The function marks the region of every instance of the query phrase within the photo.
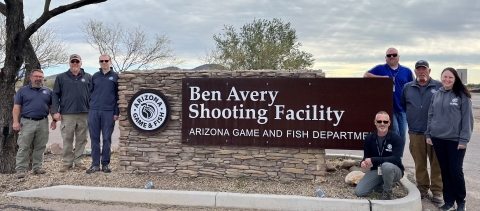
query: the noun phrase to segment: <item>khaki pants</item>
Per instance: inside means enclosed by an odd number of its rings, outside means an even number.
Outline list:
[[[426,193],[430,189],[433,194],[442,194],[443,185],[441,175],[441,171],[439,163],[437,159],[435,151],[432,145],[428,145],[426,142],[426,137],[423,135],[409,134],[410,141],[409,148],[413,158],[415,165],[415,172],[417,187],[420,191],[425,191]],[[431,170],[431,174],[429,179],[427,163],[427,157],[429,158]]]
[[[17,143],[19,147],[16,157],[16,171],[24,171],[28,170],[29,161],[30,161],[29,155],[32,144],[34,145],[32,157],[33,159],[33,170],[36,170],[42,168],[43,159],[43,155],[45,151],[49,136],[48,118],[38,121],[21,118],[20,122],[22,126],[18,136]]]
[[[88,113],[80,113],[78,114],[63,114],[61,123],[60,127],[63,140],[63,149],[62,153],[63,161],[63,165],[70,166],[74,164],[84,164],[82,159],[86,144],[87,144],[87,133],[88,127],[87,123]],[[74,136],[75,138],[75,151],[73,148]]]

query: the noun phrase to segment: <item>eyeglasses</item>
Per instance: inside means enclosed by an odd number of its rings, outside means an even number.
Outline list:
[[[70,63],[80,63],[80,61],[78,60],[71,60]]]
[[[100,63],[105,63],[103,62],[107,63],[110,61],[108,60],[99,60]]]
[[[379,124],[381,124],[383,121],[383,124],[388,124],[389,122],[390,121],[382,120],[384,121],[380,120],[375,121]]]
[[[42,76],[32,76],[32,77],[42,79],[40,78],[45,78]]]
[[[387,54],[386,57],[390,58],[390,57],[394,56],[392,57],[396,57],[399,55],[396,53],[392,54]]]

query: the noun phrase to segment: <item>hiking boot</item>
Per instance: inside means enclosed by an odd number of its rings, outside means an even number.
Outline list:
[[[16,175],[18,179],[20,179],[26,177],[28,173],[27,171],[17,171]]]
[[[68,165],[63,165],[59,171],[59,172],[63,172],[62,173],[67,171],[72,167]]]
[[[82,163],[77,163],[79,164],[75,164],[75,167],[81,170],[87,170],[87,167]]]
[[[39,169],[34,170],[33,173],[36,174],[45,174],[46,172],[43,168],[39,168]]]
[[[99,166],[91,166],[90,169],[86,170],[86,173],[89,174],[99,171],[100,171],[100,170]]]
[[[381,196],[380,199],[381,200],[391,200],[392,198],[392,191],[383,191]]]
[[[428,191],[426,191],[420,190],[421,199],[423,199],[428,196]]]
[[[457,203],[457,211],[466,211],[466,204],[464,203],[459,203],[461,204]]]
[[[108,165],[104,165],[103,167],[102,165],[102,171],[105,173],[111,173],[111,170]]]
[[[440,194],[433,194],[432,199],[431,197],[431,201],[435,203],[441,204],[445,201],[443,201],[443,196]]]
[[[439,210],[444,211],[455,211],[455,209],[453,205],[449,205],[445,204],[443,206],[439,207]]]

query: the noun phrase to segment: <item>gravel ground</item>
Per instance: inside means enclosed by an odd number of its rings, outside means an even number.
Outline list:
[[[71,185],[105,187],[143,188],[145,184],[151,181],[154,183],[155,189],[226,192],[267,194],[288,195],[295,195],[312,197],[316,197],[315,189],[321,188],[327,197],[332,198],[355,199],[361,199],[354,195],[354,187],[345,183],[344,180],[346,173],[339,170],[332,173],[327,173],[325,181],[318,183],[311,181],[298,181],[285,183],[277,181],[264,181],[248,179],[226,179],[204,178],[184,178],[151,174],[135,175],[137,174],[122,174],[115,172],[118,165],[118,159],[115,152],[112,157],[112,162],[111,167],[113,172],[109,174],[101,172],[88,175],[83,171],[76,169],[71,170],[65,173],[58,172],[61,166],[61,155],[45,155],[44,168],[47,172],[45,175],[35,175],[31,174],[22,179],[17,179],[14,174],[6,175],[0,173],[0,195],[4,193],[61,185]],[[62,200],[22,199],[14,197],[0,196],[0,205],[0,209],[21,210],[30,210],[17,204],[42,203],[48,204],[53,202],[57,202],[70,204],[74,203],[85,203],[84,201]],[[197,207],[193,208],[186,207],[138,204],[106,203],[102,202],[90,202],[86,204],[101,204],[104,206],[125,206],[127,211],[131,207],[150,209],[159,210],[237,210],[233,209],[217,208],[219,209]],[[394,190],[394,198],[400,198],[406,196],[406,190],[397,185]],[[86,157],[84,161],[87,163],[91,163],[91,157]],[[368,198],[377,198],[378,194],[373,194]],[[111,208],[111,210],[123,210],[120,208]],[[87,207],[86,210],[94,210]],[[21,203],[16,203],[19,201],[24,201]],[[64,207],[64,210],[69,208]]]

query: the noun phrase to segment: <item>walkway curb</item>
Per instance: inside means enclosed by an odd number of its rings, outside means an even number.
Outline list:
[[[393,200],[365,200],[323,198],[287,195],[245,194],[238,193],[216,192],[190,191],[162,190],[154,190],[123,188],[96,187],[76,186],[65,185],[8,193],[7,196],[57,199],[92,200],[98,201],[113,202],[141,203],[160,204],[186,206],[197,206],[254,209],[279,210],[303,210],[307,211],[312,210],[362,210],[389,211],[393,210],[402,211],[422,210],[422,206],[420,197],[420,193],[414,184],[404,177],[399,182],[408,190],[408,195],[404,198]],[[326,156],[339,157],[343,157],[356,158],[352,156],[332,154]]]

